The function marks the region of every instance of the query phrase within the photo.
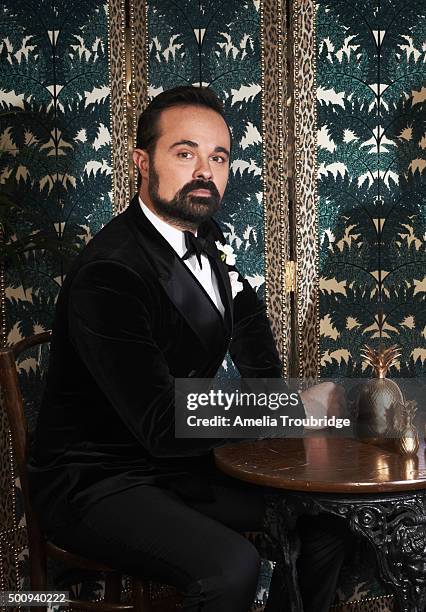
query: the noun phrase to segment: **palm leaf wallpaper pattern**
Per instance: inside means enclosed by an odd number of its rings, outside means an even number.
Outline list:
[[[97,0],[63,3],[41,0],[30,2],[23,0],[4,0],[0,28],[1,103],[0,126],[0,148],[5,151],[0,178],[2,191],[10,194],[11,199],[30,207],[33,214],[27,218],[19,217],[18,233],[45,231],[46,235],[72,240],[79,247],[89,240],[111,216],[111,140],[109,130],[107,19],[106,6]],[[38,330],[50,328],[54,303],[65,273],[63,262],[48,255],[35,252],[28,255],[25,273],[26,287],[24,292],[15,270],[6,267],[7,298],[6,305],[8,340],[15,341]]]
[[[43,0],[4,0],[0,6],[0,148],[1,154],[0,189],[22,209],[14,220],[17,226],[17,239],[33,233],[41,233],[48,239],[70,242],[81,248],[112,216],[111,192],[112,188],[108,56],[108,6],[98,0],[87,0],[68,3]],[[2,262],[2,313],[7,317],[2,322],[2,345],[51,327],[55,300],[66,271],[64,257],[54,257],[47,252],[34,251],[27,254],[24,273],[25,288],[21,276],[9,261]],[[10,444],[7,421],[2,410],[0,417],[0,434],[3,468],[0,483],[0,559],[2,588],[21,589],[27,557],[25,527],[19,485],[9,458]],[[21,362],[20,378],[26,402],[26,409],[30,411],[40,392],[41,369],[36,354]]]
[[[322,372],[324,376],[361,375],[360,347],[365,343],[375,346],[396,344],[403,349],[399,375],[410,376],[423,374],[426,357],[426,310],[425,306],[426,276],[425,236],[426,222],[426,2],[393,0],[345,2],[320,0],[317,15],[318,176],[321,297],[320,304],[322,336]]]

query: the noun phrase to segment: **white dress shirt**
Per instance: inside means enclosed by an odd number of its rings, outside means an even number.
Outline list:
[[[210,298],[221,314],[224,315],[224,307],[221,299],[217,280],[214,272],[211,267],[208,257],[202,252],[201,257],[202,268],[200,268],[197,258],[194,254],[189,257],[183,262],[203,287]],[[169,224],[154,213],[147,207],[139,196],[139,202],[144,213],[148,219],[162,236],[163,236],[181,259],[187,251],[184,234],[182,231]]]

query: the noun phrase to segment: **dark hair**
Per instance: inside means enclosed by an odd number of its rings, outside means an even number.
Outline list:
[[[179,106],[200,106],[209,108],[220,114],[226,123],[226,120],[222,102],[212,90],[206,87],[184,86],[180,86],[163,92],[156,96],[148,105],[139,117],[137,131],[136,146],[137,148],[146,150],[151,154],[155,148],[156,143],[159,137],[158,124],[162,111],[168,108]],[[232,136],[228,126],[229,131],[232,144]]]

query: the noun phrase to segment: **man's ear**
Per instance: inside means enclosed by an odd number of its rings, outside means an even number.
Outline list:
[[[133,152],[133,160],[135,164],[139,170],[142,179],[147,179],[149,175],[149,155],[147,151],[143,149],[136,148]]]

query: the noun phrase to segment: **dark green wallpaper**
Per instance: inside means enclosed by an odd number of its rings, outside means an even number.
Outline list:
[[[51,328],[55,301],[70,259],[112,215],[111,196],[111,141],[109,123],[108,26],[106,5],[96,0],[87,0],[68,3],[42,0],[4,0],[0,5],[0,209],[4,232],[1,248],[5,285],[2,301],[6,318],[2,344],[14,342],[35,332]],[[0,513],[2,517],[0,533],[8,544],[1,552],[1,582],[7,589],[28,588],[28,554],[19,481],[9,467],[4,466],[0,483]],[[30,431],[33,427],[40,398],[42,373],[47,367],[47,354],[35,350],[22,358],[19,373]],[[0,423],[1,448],[7,448],[8,434],[6,421],[3,414]],[[26,247],[19,260],[4,255],[6,246],[10,254],[12,245]],[[35,243],[40,247],[35,250],[30,246]]]
[[[320,0],[317,15],[317,34],[318,164],[318,178],[321,288],[322,374],[328,376],[360,373],[359,349],[365,342],[373,346],[396,344],[402,348],[400,375],[411,376],[423,373],[426,356],[426,310],[425,306],[426,276],[425,238],[426,212],[426,2],[394,0],[345,2]]]
[[[14,263],[6,260],[6,308],[8,341],[14,341],[35,331],[50,328],[54,303],[66,270],[65,247],[71,243],[80,248],[111,216],[111,140],[109,127],[108,42],[106,5],[98,0],[88,0],[69,3],[41,0],[5,0],[0,6],[0,106],[0,137],[1,163],[0,188],[19,208],[11,215],[16,234],[12,239],[23,239],[33,233],[42,234],[49,244],[56,242],[59,250],[57,257],[48,251],[29,251],[26,256],[23,275],[18,275]]]

